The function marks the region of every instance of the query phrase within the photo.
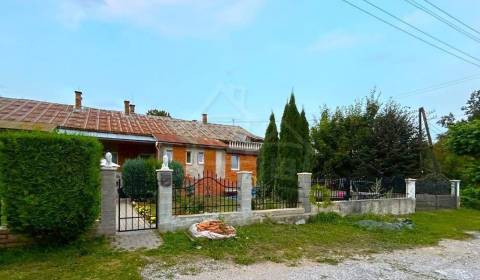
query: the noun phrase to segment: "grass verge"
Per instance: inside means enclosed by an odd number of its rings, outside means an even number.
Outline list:
[[[0,251],[0,279],[140,279],[139,269],[149,262],[159,262],[166,266],[205,257],[221,260],[231,260],[240,264],[249,264],[261,261],[286,262],[295,262],[303,258],[334,264],[354,254],[364,254],[436,244],[440,239],[463,239],[469,236],[464,231],[480,231],[480,211],[463,209],[454,211],[421,212],[408,216],[415,222],[415,229],[398,231],[378,230],[365,230],[355,225],[356,221],[363,219],[390,220],[395,218],[386,216],[355,216],[342,218],[331,214],[318,216],[306,225],[257,224],[238,228],[238,235],[236,239],[222,241],[192,240],[183,232],[162,234],[165,244],[156,250],[129,252],[119,252],[111,249],[103,239],[79,241],[66,247],[57,248],[53,247],[48,248],[36,247]]]

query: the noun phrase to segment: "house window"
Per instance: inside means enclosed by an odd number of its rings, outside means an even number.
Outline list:
[[[192,153],[191,151],[187,151],[186,154],[186,164],[192,164]]]
[[[110,152],[112,155],[112,162],[116,164],[118,164],[118,152]]]
[[[200,164],[204,164],[204,152],[198,152],[197,157],[197,163]]]
[[[166,154],[168,158],[169,163],[172,162],[173,158],[173,150],[166,150]]]
[[[231,169],[234,170],[240,170],[240,159],[238,155],[231,155]]]

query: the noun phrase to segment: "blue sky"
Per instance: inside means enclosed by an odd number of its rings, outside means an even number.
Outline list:
[[[350,104],[356,99],[366,96],[375,85],[385,99],[392,98],[413,109],[422,106],[440,116],[451,111],[460,115],[460,108],[473,90],[480,88],[480,69],[450,56],[410,37],[358,11],[339,0],[223,0],[134,0],[67,0],[63,1],[0,1],[0,95],[67,103],[73,103],[73,91],[80,88],[84,93],[84,105],[121,110],[124,98],[136,103],[138,113],[153,108],[167,109],[176,118],[199,119],[202,112],[208,112],[210,121],[229,124],[233,121],[262,136],[272,109],[278,118],[293,87],[299,105],[305,107],[309,119],[313,119],[323,104],[333,107]],[[475,56],[480,56],[480,45],[403,1],[389,1],[371,0],[395,15]],[[453,1],[430,0],[480,30],[480,1],[472,0]],[[478,78],[426,93],[420,89],[473,75]],[[364,7],[373,10],[360,0],[350,0]]]

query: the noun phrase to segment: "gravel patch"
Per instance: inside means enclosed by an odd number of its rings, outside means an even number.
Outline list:
[[[144,279],[152,280],[167,279],[202,280],[213,279],[217,280],[224,279],[232,280],[243,279],[268,280],[272,279],[281,280],[340,279],[345,280],[390,279],[394,280],[401,279],[424,279],[443,280],[456,279],[469,280],[480,279],[480,234],[471,232],[473,239],[465,241],[447,240],[441,241],[438,246],[396,251],[388,253],[377,254],[366,256],[357,256],[346,260],[336,265],[304,261],[293,267],[284,264],[270,263],[259,263],[247,266],[238,265],[210,260],[171,267],[164,267],[158,264],[152,264],[146,267],[142,272]]]

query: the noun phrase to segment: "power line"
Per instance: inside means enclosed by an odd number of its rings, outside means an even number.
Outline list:
[[[363,0],[363,1],[395,19],[425,35],[434,40],[463,54],[479,62],[480,62],[480,59],[479,59],[460,49],[459,49],[444,41],[413,25],[400,18],[380,7],[367,0]]]
[[[426,7],[418,3],[417,1],[413,0],[403,0],[405,1],[411,5],[421,10],[449,26],[458,32],[466,36],[475,41],[480,43],[480,38],[476,36],[473,35],[462,28],[447,20],[433,11]]]
[[[398,26],[387,21],[387,20],[380,18],[382,17],[377,16],[370,12],[362,8],[347,0],[340,0],[342,1],[366,14],[371,16],[384,23],[396,29],[409,35],[410,36],[427,44],[448,54],[457,58],[472,65],[476,66],[480,68],[480,64],[475,63],[445,49],[434,44]]]
[[[432,85],[430,86],[417,89],[401,93],[395,97],[399,98],[403,98],[427,93],[445,88],[446,88],[460,84],[474,80],[479,79],[480,79],[480,74],[475,74],[477,75],[473,75],[462,78],[441,83]]]
[[[438,6],[427,0],[423,0],[427,3],[443,13],[456,21],[464,26],[480,35],[480,31],[479,31],[462,21],[456,17],[452,15],[443,9],[442,9]]]

